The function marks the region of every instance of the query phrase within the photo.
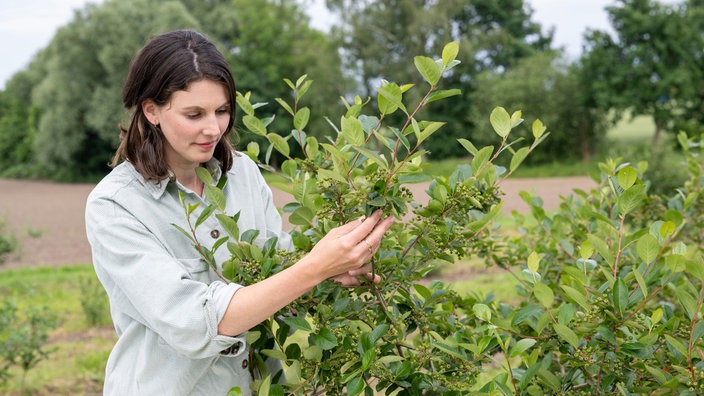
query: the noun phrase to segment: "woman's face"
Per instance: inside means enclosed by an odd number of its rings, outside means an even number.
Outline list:
[[[224,86],[211,80],[204,79],[190,83],[185,90],[177,91],[173,93],[169,102],[162,106],[147,100],[142,107],[150,122],[159,125],[166,141],[165,149],[167,162],[178,178],[179,174],[193,170],[200,164],[206,162],[212,158],[216,145],[222,136],[230,121],[230,112],[229,97]]]

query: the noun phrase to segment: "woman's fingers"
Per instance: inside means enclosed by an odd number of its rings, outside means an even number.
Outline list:
[[[330,279],[339,283],[343,286],[347,287],[356,286],[360,286],[361,282],[360,276],[363,276],[368,281],[377,284],[379,283],[381,279],[379,275],[374,274],[370,272],[367,272],[361,275],[355,276],[348,273],[341,274],[333,277]]]
[[[366,218],[365,216],[362,216],[356,220],[351,221],[335,228],[328,233],[338,237],[344,236],[348,234],[353,230],[363,224]]]
[[[357,242],[359,242],[370,233],[381,219],[381,211],[377,209],[372,215],[367,218],[360,224],[356,227],[348,232],[346,236]]]

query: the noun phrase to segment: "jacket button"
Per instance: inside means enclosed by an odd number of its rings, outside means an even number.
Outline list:
[[[242,362],[242,368],[245,369],[248,367],[248,361],[249,360],[245,359]]]
[[[220,235],[220,234],[219,230],[215,229],[210,232],[210,236],[214,239],[217,239]]]

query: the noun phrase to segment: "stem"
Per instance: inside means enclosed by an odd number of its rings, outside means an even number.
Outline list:
[[[693,366],[692,359],[693,350],[695,342],[693,338],[694,330],[697,323],[697,316],[695,314],[691,324],[687,358],[688,364],[688,369],[690,373],[692,382],[697,383],[699,379],[697,375]],[[704,299],[704,288],[702,288],[697,304],[697,308],[696,312],[700,312]]]
[[[645,307],[646,304],[656,296],[659,292],[663,290],[665,286],[670,282],[675,275],[675,273],[672,273],[665,282],[664,282],[650,294],[648,298],[643,299],[639,306],[632,311],[629,315],[622,320],[619,326],[622,325],[632,318],[638,312]]]
[[[512,369],[510,361],[510,356],[508,351],[507,348],[504,348],[504,345],[498,333],[499,332],[494,331],[494,334],[497,339],[499,344],[502,348],[504,354],[508,369],[508,374],[510,378],[512,386],[513,386],[515,395],[520,395],[519,391],[518,391],[515,379],[512,372]]]
[[[231,282],[227,279],[218,271],[217,266],[210,258],[207,254],[205,249],[199,241],[197,236],[196,231],[192,224],[190,217],[185,206],[184,205],[184,210],[186,213],[186,219],[188,226],[193,238],[194,246],[197,250],[201,256],[206,262],[209,266],[220,279],[227,284]]]
[[[412,113],[413,114],[408,115],[407,119],[403,127],[400,131],[401,134],[404,134],[404,132],[415,116],[424,106],[424,103],[432,92],[438,87],[433,85],[421,100]],[[394,163],[397,158],[397,154],[399,149],[400,139],[396,141],[396,146],[390,164],[390,169],[393,168]],[[417,142],[416,145],[412,151],[409,151],[408,155],[401,161],[399,163],[398,169],[400,169],[412,152],[414,152],[419,148],[419,144]],[[386,181],[389,181],[393,174],[393,172]]]
[[[620,218],[619,232],[618,243],[617,253],[615,258],[613,270],[613,276],[615,277],[617,276],[620,258],[622,251],[621,247],[622,247],[624,229],[625,221],[625,215],[621,215]]]

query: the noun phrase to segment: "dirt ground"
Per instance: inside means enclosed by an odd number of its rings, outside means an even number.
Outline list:
[[[0,219],[6,219],[5,230],[9,229],[18,238],[19,248],[4,264],[0,264],[0,269],[24,266],[38,266],[91,263],[90,248],[85,236],[85,223],[84,219],[85,201],[94,184],[61,184],[45,182],[0,179]],[[523,212],[527,210],[527,206],[517,194],[521,191],[531,191],[542,198],[546,209],[553,209],[559,205],[561,196],[569,196],[574,188],[588,190],[596,184],[588,177],[564,177],[558,178],[519,179],[508,180],[503,183],[502,188],[505,193],[504,208],[507,213],[513,210]],[[412,189],[418,202],[426,202],[425,185],[413,185]],[[289,197],[275,189],[274,198],[278,208],[290,201]]]

